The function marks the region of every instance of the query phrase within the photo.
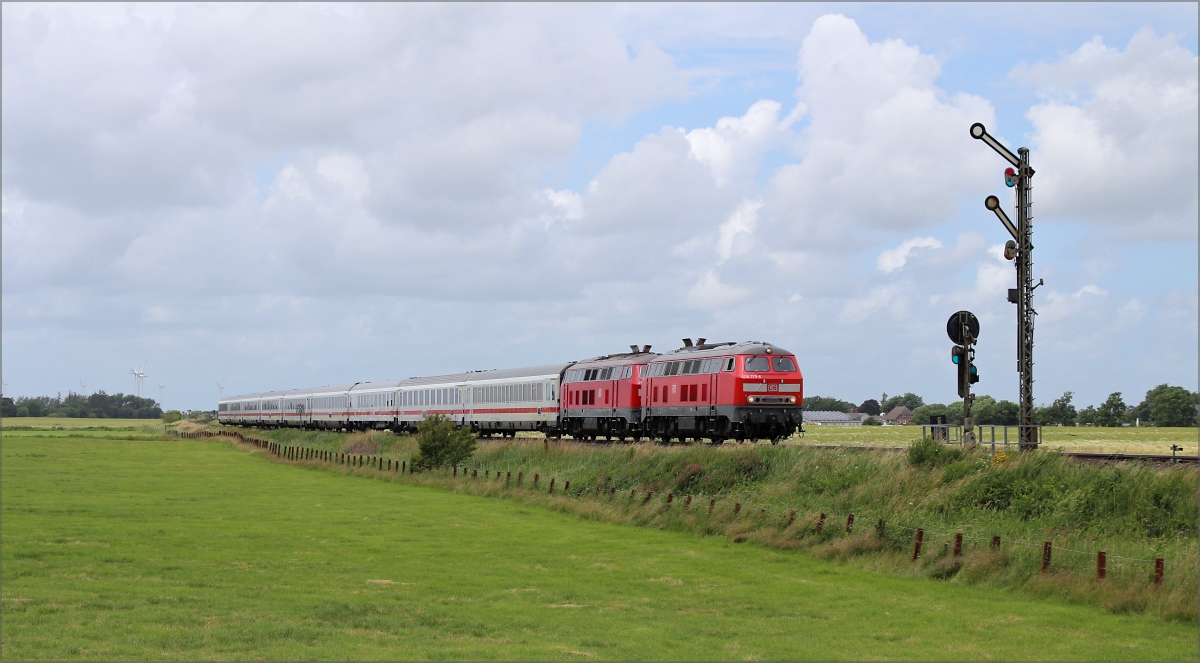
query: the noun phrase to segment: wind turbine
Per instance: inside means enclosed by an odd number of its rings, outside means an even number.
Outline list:
[[[160,383],[158,386],[160,394],[159,401],[158,401],[160,409],[166,409],[163,406],[163,391],[166,385]]]
[[[224,387],[218,381],[217,385],[220,392],[220,396],[223,400],[223,393]]]
[[[129,372],[134,376],[135,384],[135,396],[140,398],[142,395],[142,382],[147,375],[144,371],[145,366],[148,364],[148,358],[142,363],[142,367],[138,369],[138,361],[140,361],[140,349],[137,358],[135,361],[134,368]]]
[[[81,387],[81,391],[80,394],[85,396],[86,392],[86,385],[83,381],[81,376],[79,379]]]

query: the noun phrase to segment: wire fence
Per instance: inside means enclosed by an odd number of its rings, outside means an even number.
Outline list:
[[[864,512],[852,513],[819,512],[806,514],[796,509],[785,509],[780,513],[777,506],[770,508],[741,501],[739,497],[698,494],[677,495],[668,490],[664,496],[660,491],[658,508],[668,512],[681,502],[683,512],[704,513],[706,517],[728,518],[732,521],[751,518],[777,520],[773,524],[784,529],[794,528],[808,535],[833,536],[839,531],[852,536],[856,522],[875,529],[876,538],[885,539],[890,531],[900,530],[912,533],[913,561],[925,557],[940,544],[943,548],[933,554],[937,557],[962,557],[964,543],[999,551],[1027,549],[1041,554],[1041,572],[1079,572],[1082,566],[1092,567],[1088,560],[1095,560],[1094,573],[1097,580],[1104,580],[1116,572],[1127,574],[1145,573],[1157,588],[1162,586],[1169,567],[1174,578],[1195,568],[1183,561],[1109,554],[1106,550],[1081,550],[1055,545],[1050,541],[1040,542],[929,529],[917,525],[893,522]],[[527,479],[524,470],[497,469],[477,463],[470,466],[427,466],[380,456],[329,451],[308,447],[294,446],[248,437],[239,431],[173,432],[182,439],[231,438],[256,447],[289,462],[318,461],[355,469],[364,468],[396,475],[441,472],[462,480],[503,482],[504,486],[576,498],[604,498],[614,502],[620,494],[627,505],[646,507],[655,497],[655,491],[644,489],[639,496],[637,485],[619,486],[611,482],[585,485],[551,476],[547,483],[538,471]],[[1063,554],[1075,556],[1064,564]],[[892,543],[901,543],[893,535]]]

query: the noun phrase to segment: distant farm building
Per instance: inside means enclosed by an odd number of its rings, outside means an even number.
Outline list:
[[[857,417],[846,413],[834,411],[805,411],[803,414],[804,423],[815,425],[848,426],[860,426],[862,422]]]
[[[908,424],[913,414],[911,410],[905,406],[897,406],[889,412],[881,417],[885,425],[904,425]]]

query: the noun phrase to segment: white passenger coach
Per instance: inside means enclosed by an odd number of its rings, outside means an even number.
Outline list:
[[[419,422],[432,415],[440,414],[481,434],[501,434],[511,436],[521,429],[556,433],[558,422],[558,396],[563,373],[572,363],[527,368],[483,371],[385,382],[363,382],[345,385],[246,394],[220,399],[218,407],[218,421],[223,424],[266,427],[293,427],[348,430],[391,429],[398,432],[414,430]]]

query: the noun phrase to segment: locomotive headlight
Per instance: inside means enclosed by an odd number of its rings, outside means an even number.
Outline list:
[[[747,398],[747,402],[752,404],[756,402],[756,397],[752,396],[751,396]]]

